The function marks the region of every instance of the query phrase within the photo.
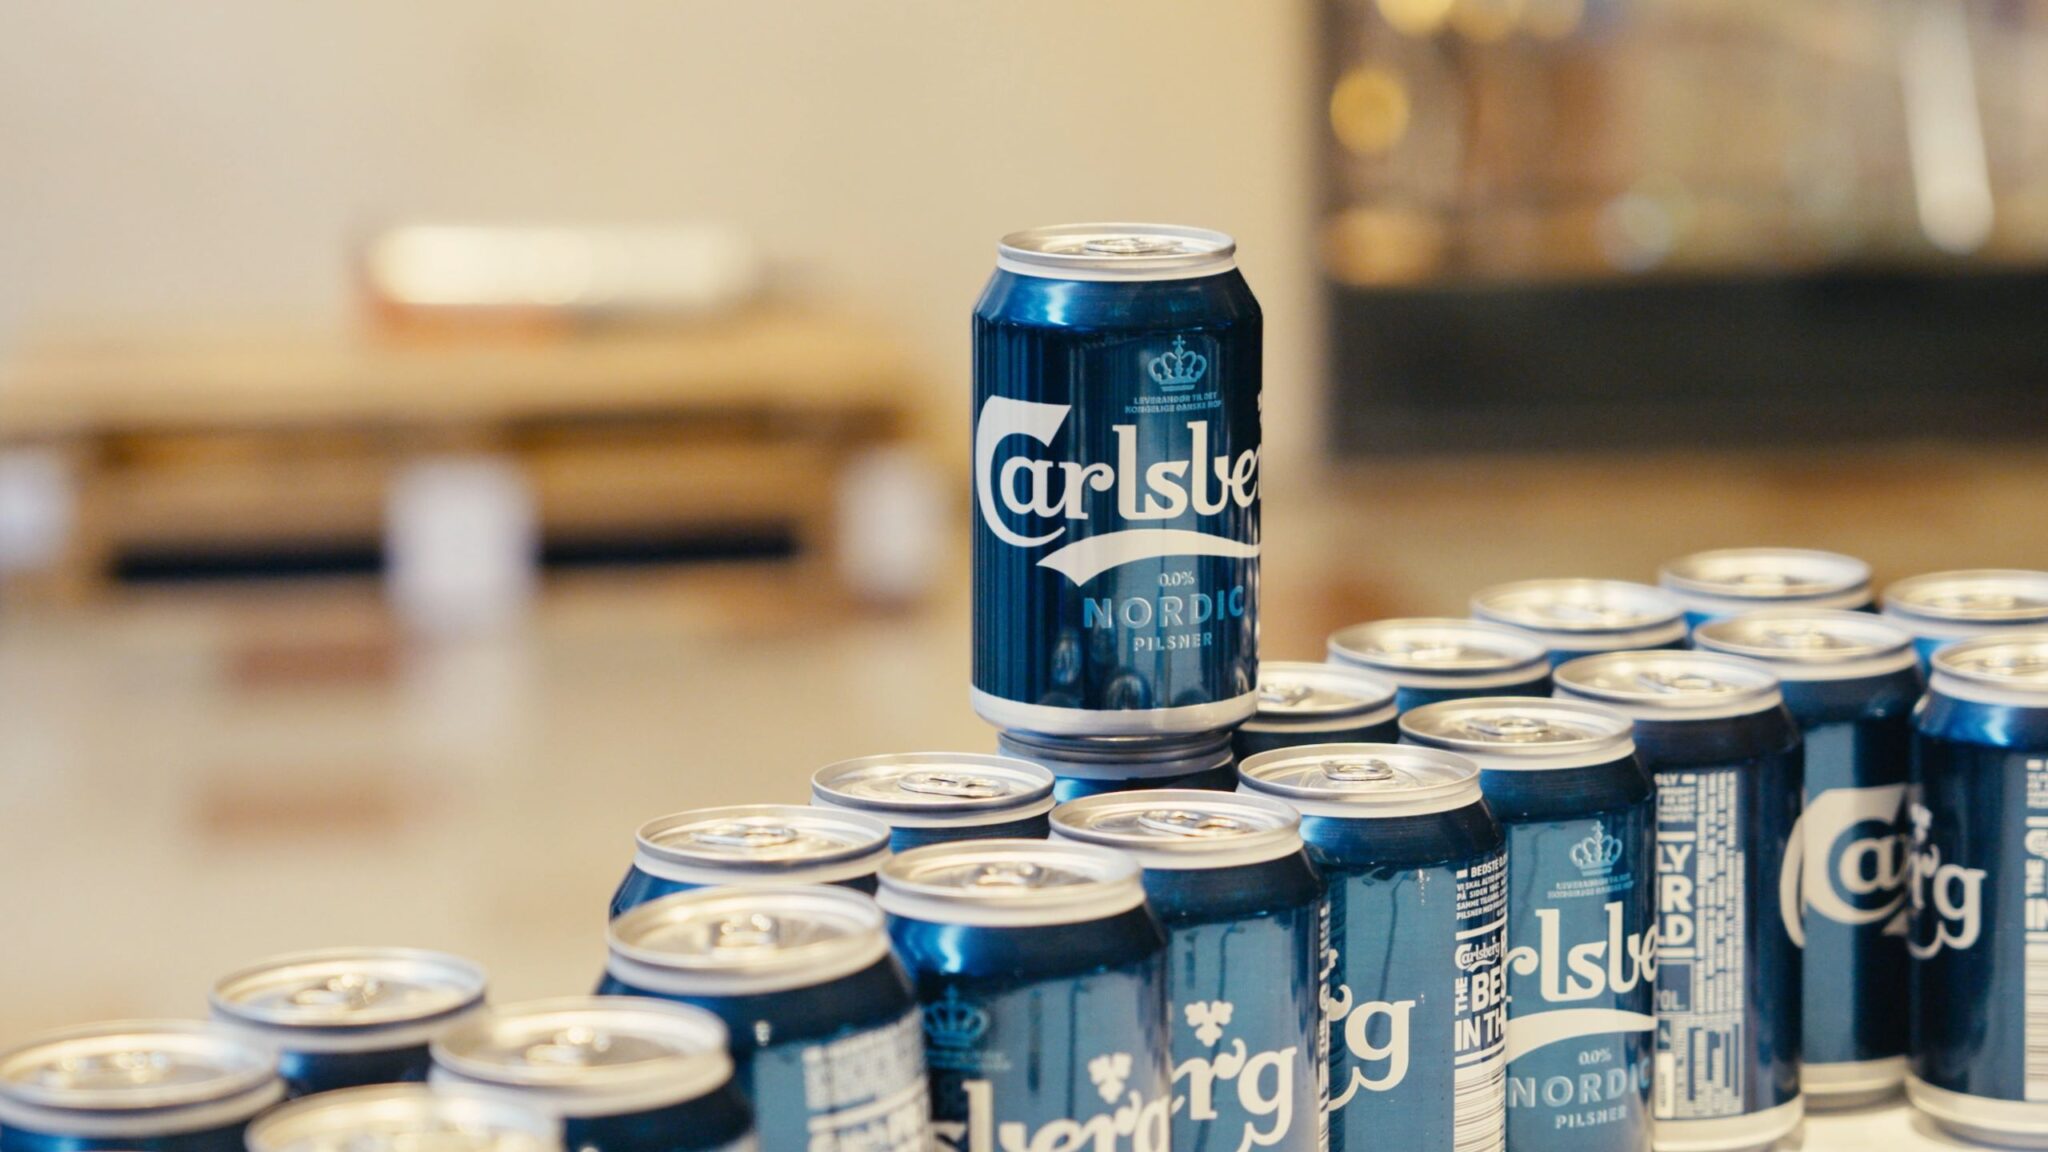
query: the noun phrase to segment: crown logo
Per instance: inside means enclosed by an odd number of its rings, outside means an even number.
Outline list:
[[[1618,863],[1623,852],[1622,842],[1596,824],[1591,833],[1583,840],[1573,845],[1569,854],[1573,863],[1585,873],[1607,873]]]
[[[923,1008],[924,1029],[928,1042],[935,1047],[955,1050],[969,1048],[977,1044],[989,1029],[990,1021],[986,1011],[974,1005],[961,1001],[956,988],[949,987],[941,1000]]]
[[[1176,336],[1173,350],[1150,360],[1147,366],[1148,373],[1164,392],[1188,392],[1203,378],[1208,365],[1207,358],[1199,353],[1186,350],[1184,338]]]

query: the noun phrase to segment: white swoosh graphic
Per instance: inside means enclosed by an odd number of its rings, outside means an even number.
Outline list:
[[[1651,1031],[1655,1023],[1654,1016],[1613,1009],[1572,1009],[1537,1013],[1509,1021],[1505,1057],[1510,1063],[1523,1055],[1557,1042],[1586,1036],[1622,1032]]]
[[[1094,536],[1062,547],[1041,559],[1038,564],[1064,574],[1075,584],[1081,584],[1109,569],[1140,560],[1182,555],[1199,555],[1244,558],[1259,556],[1259,546],[1193,531],[1173,529],[1130,529]]]

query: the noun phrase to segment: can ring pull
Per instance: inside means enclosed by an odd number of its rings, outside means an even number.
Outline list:
[[[333,1006],[355,1009],[366,1007],[377,1000],[383,993],[382,982],[372,975],[360,973],[342,973],[327,978],[299,989],[290,995],[289,1002],[295,1006]]]
[[[989,799],[1004,795],[1004,789],[995,780],[970,774],[932,770],[909,773],[901,778],[899,786],[902,791],[924,795],[933,795],[967,799]]]
[[[1140,814],[1135,821],[1139,826],[1151,831],[1186,837],[1223,837],[1243,834],[1247,829],[1242,821],[1225,814],[1203,812],[1186,809],[1153,809]]]
[[[1476,717],[1465,721],[1465,727],[1483,736],[1504,743],[1521,743],[1554,742],[1558,740],[1575,738],[1577,734],[1556,726],[1538,717],[1508,714],[1504,715]]]
[[[130,1085],[145,1085],[163,1082],[174,1071],[170,1056],[163,1052],[135,1049],[63,1059],[36,1070],[35,1077],[42,1084],[53,1087],[96,1086],[112,1081]]]
[[[719,922],[713,931],[712,950],[716,952],[753,951],[776,948],[780,943],[782,934],[781,923],[774,916],[756,912],[730,917]]]
[[[1324,760],[1319,767],[1327,778],[1333,781],[1345,783],[1384,783],[1394,780],[1397,774],[1395,769],[1384,761],[1376,758],[1367,758],[1359,760]]]
[[[972,885],[978,888],[1037,888],[1044,885],[1046,877],[1045,871],[1038,864],[1022,861],[1000,861],[982,864],[972,875]]]
[[[785,846],[799,839],[799,833],[788,825],[745,822],[728,822],[699,829],[692,833],[692,839],[705,844],[754,850],[758,850]]]
[[[1300,704],[1313,695],[1313,689],[1307,685],[1289,681],[1268,681],[1259,683],[1257,698],[1258,704],[1285,707]]]
[[[1763,635],[1775,648],[1787,650],[1815,650],[1835,648],[1844,646],[1833,636],[1816,628],[1780,625],[1766,628]]]
[[[1129,235],[1101,237],[1088,240],[1082,246],[1084,251],[1092,255],[1127,256],[1138,256],[1172,254],[1184,250],[1181,241],[1168,237]]]
[[[1656,692],[1668,694],[1713,694],[1734,691],[1736,686],[1696,672],[1679,673],[1675,674],[1652,671],[1645,671],[1637,675],[1636,680],[1642,686]]]
[[[573,1026],[557,1032],[545,1040],[527,1047],[522,1054],[529,1064],[565,1067],[584,1067],[597,1063],[611,1048],[611,1036],[606,1032],[582,1026]]]

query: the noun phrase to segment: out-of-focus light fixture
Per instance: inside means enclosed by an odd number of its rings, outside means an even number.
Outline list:
[[[1450,16],[1451,26],[1463,37],[1476,43],[1497,43],[1504,40],[1514,32],[1521,19],[1524,6],[1523,0],[1455,0]]]
[[[1383,19],[1397,32],[1418,38],[1432,36],[1442,29],[1457,0],[1377,0],[1377,7]]]
[[[1380,156],[1393,149],[1406,136],[1412,113],[1410,96],[1402,78],[1387,68],[1368,65],[1351,69],[1342,75],[1333,89],[1330,101],[1330,116],[1332,127],[1341,144],[1349,151],[1362,156]]]
[[[1661,265],[1672,251],[1676,240],[1677,227],[1668,206],[1657,198],[1640,192],[1628,192],[1614,198],[1601,209],[1596,227],[1596,237],[1603,254],[1610,265],[1621,271],[1643,272]]]
[[[1992,236],[1995,207],[1965,10],[1953,0],[1922,0],[1906,16],[1899,49],[1909,157],[1919,224],[1930,243],[1950,255],[1967,255],[1981,248]]]

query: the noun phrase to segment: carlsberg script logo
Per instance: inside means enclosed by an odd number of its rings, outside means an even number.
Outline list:
[[[1182,1006],[1183,1019],[1210,1053],[1183,1061],[1173,1070],[1176,1087],[1185,1085],[1185,1095],[1175,1106],[1185,1106],[1188,1120],[1210,1123],[1219,1119],[1217,1100],[1234,1098],[1245,1119],[1234,1152],[1277,1144],[1289,1134],[1294,1117],[1294,1063],[1297,1047],[1251,1053],[1243,1039],[1235,1038],[1218,1048],[1236,1012],[1233,1004],[1226,1001],[1191,1002]],[[1230,1133],[1224,1131],[1222,1140],[1211,1146],[1221,1152],[1229,1148]]]
[[[1611,1006],[1614,1000],[1656,980],[1658,937],[1657,929],[1631,933],[1625,931],[1623,902],[1604,903],[1604,938],[1568,943],[1563,939],[1562,912],[1554,908],[1536,909],[1538,945],[1519,945],[1508,950],[1507,965],[1515,975],[1538,977],[1533,997],[1517,990],[1508,1025],[1506,1058],[1512,1062],[1524,1054],[1561,1041],[1620,1032],[1647,1032],[1654,1027],[1654,1016]],[[1607,1006],[1585,1006],[1589,1002],[1605,1002]]]
[[[1917,959],[1930,959],[1945,947],[1960,952],[1977,944],[1982,928],[1982,891],[1986,872],[1944,860],[1942,848],[1931,841],[1932,812],[1917,803],[1909,807],[1912,835],[1908,888],[1911,926],[1907,941],[1908,951]]]
[[[1088,1065],[1091,1082],[1111,1108],[1085,1119],[1055,1119],[1034,1128],[1021,1121],[1001,1121],[994,1086],[987,1080],[966,1080],[962,1085],[969,1115],[965,1121],[933,1121],[940,1149],[952,1152],[1168,1152],[1171,1102],[1164,1098],[1147,1101],[1139,1091],[1127,1088],[1125,1080],[1133,1068],[1129,1053],[1109,1053],[1092,1059]],[[1121,1104],[1114,1103],[1120,1093],[1124,1098]]]
[[[1326,990],[1323,1000],[1327,1021],[1354,1061],[1347,1083],[1341,1086],[1332,1084],[1328,1107],[1332,1112],[1345,1106],[1360,1090],[1385,1093],[1404,1082],[1411,1062],[1410,1019],[1416,1000],[1354,1002],[1349,985],[1330,983],[1340,957],[1336,949],[1325,949],[1322,979]]]
[[[1780,887],[1782,908],[1788,930],[1797,944],[1805,945],[1801,908],[1843,925],[1855,927],[1884,923],[1886,935],[1904,934],[1907,845],[1897,825],[1907,786],[1901,784],[1828,790],[1814,797],[1797,823],[1788,846]]]
[[[999,461],[999,452],[1010,438],[1020,436],[1050,447],[1066,422],[1072,406],[990,397],[978,415],[975,436],[976,501],[983,520],[995,537],[1015,547],[1038,547],[1065,538],[1072,527],[1077,537],[1038,560],[1039,565],[1060,572],[1077,585],[1119,565],[1170,556],[1201,555],[1243,558],[1258,556],[1259,546],[1227,537],[1186,529],[1138,526],[1085,536],[1087,494],[1114,492],[1118,522],[1134,524],[1177,519],[1189,513],[1211,517],[1231,507],[1250,508],[1257,498],[1257,448],[1232,456],[1210,456],[1210,424],[1205,419],[1186,422],[1189,447],[1184,456],[1147,463],[1140,460],[1136,424],[1112,425],[1117,448],[1115,462],[1035,459],[1016,454]],[[1004,521],[1004,512],[1049,522],[1041,532],[1012,530]],[[1165,380],[1200,374],[1184,360],[1160,368]]]

